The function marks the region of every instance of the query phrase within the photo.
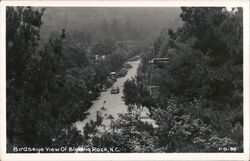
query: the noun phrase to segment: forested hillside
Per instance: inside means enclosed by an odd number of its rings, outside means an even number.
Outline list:
[[[138,72],[138,76],[134,79],[126,81],[124,85],[125,102],[128,106],[128,113],[120,116],[119,120],[113,120],[112,125],[112,130],[104,133],[100,136],[100,132],[91,130],[87,136],[91,135],[95,136],[91,145],[98,146],[119,147],[122,152],[243,152],[243,58],[243,49],[242,9],[238,8],[228,11],[224,8],[183,8],[180,16],[185,25],[174,30],[170,29],[168,31],[164,30],[154,44],[153,52],[149,48],[147,53],[141,54],[142,62]],[[151,116],[156,122],[156,127],[144,122],[140,116],[143,107],[148,107],[151,112]],[[156,57],[161,58],[171,58],[168,62],[164,63],[159,66],[151,64],[151,60]],[[158,97],[152,97],[148,88],[152,86],[159,86],[160,93]]]
[[[103,151],[107,152],[239,152],[243,152],[243,13],[242,8],[235,8],[231,10],[221,7],[182,7],[181,10],[174,8],[138,8],[128,9],[124,8],[116,9],[107,8],[103,9],[93,8],[48,8],[24,7],[7,7],[6,14],[6,56],[7,78],[6,82],[7,94],[7,152],[16,152],[14,148],[25,147],[39,148],[50,147],[73,147],[78,148],[87,147],[115,149],[117,151]],[[75,121],[86,120],[89,109],[93,108],[93,100],[102,100],[100,110],[96,112],[96,119],[88,121],[80,130],[76,128]],[[136,76],[131,79],[126,79],[120,75],[117,79],[115,74],[123,71],[128,72],[132,65],[139,67],[133,70]],[[109,108],[118,111],[116,116],[106,114]],[[106,100],[116,103],[117,107],[106,107]],[[146,115],[141,116],[143,109],[150,110]],[[145,117],[154,121],[156,123],[145,122]],[[118,92],[112,92],[115,83]],[[124,90],[119,96],[119,88]],[[35,150],[21,152],[39,152]],[[108,125],[103,122],[110,121]]]
[[[51,36],[55,37],[60,35],[61,29],[65,29],[75,38],[79,41],[83,43],[87,43],[94,42],[108,38],[112,38],[114,40],[141,40],[151,42],[155,39],[162,29],[163,28],[176,27],[182,24],[179,17],[180,9],[178,8],[129,8],[123,7],[119,8],[98,8],[94,7],[86,8],[82,8],[78,7],[74,8],[53,8],[47,7],[42,18],[43,24],[41,28],[41,38],[45,41]]]
[[[154,51],[143,55],[142,64],[138,72],[137,82],[131,80],[130,90],[136,89],[141,99],[127,99],[132,104],[141,104],[152,109],[152,117],[157,121],[159,126],[157,136],[158,146],[164,148],[164,151],[174,151],[178,152],[189,151],[206,151],[210,152],[223,151],[243,151],[243,145],[242,143],[243,139],[243,41],[242,12],[242,8],[234,8],[230,12],[223,8],[183,8],[180,16],[185,24],[181,27],[174,30],[163,31],[154,44]],[[149,63],[153,57],[164,57],[170,58],[169,62],[159,68]],[[150,98],[149,93],[145,94],[148,85],[154,85],[159,86],[160,94],[158,98]],[[133,98],[133,92],[127,92],[127,98]]]
[[[74,146],[80,144],[80,142],[70,141],[71,135],[79,135],[78,131],[72,127],[72,123],[86,118],[87,111],[92,105],[91,101],[98,97],[103,87],[109,87],[113,84],[108,75],[114,71],[119,71],[122,67],[127,59],[134,56],[136,49],[117,45],[112,39],[105,39],[98,42],[91,46],[92,50],[87,53],[86,48],[90,46],[83,45],[64,30],[59,29],[60,35],[57,37],[50,37],[46,43],[41,46],[39,42],[41,38],[40,30],[43,23],[41,18],[47,9],[27,7],[7,7],[7,36],[6,44],[7,70],[7,133],[8,151],[12,152],[13,147],[27,146],[29,147],[60,146],[66,143]],[[95,57],[100,55],[104,57],[100,61]],[[84,40],[84,36],[80,39]]]

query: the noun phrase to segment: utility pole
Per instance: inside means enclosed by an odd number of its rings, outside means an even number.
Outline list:
[[[151,60],[149,61],[150,65],[150,71],[149,78],[150,76],[149,80],[150,78],[149,82],[149,86],[150,96],[152,95],[152,88],[151,90],[152,84],[152,79],[151,81],[152,77],[152,64]],[[154,59],[154,48],[152,44],[152,53]]]
[[[170,61],[170,58],[166,57],[162,58],[156,58],[155,55],[155,51],[153,46],[151,47],[152,49],[152,58],[153,59],[149,60],[150,67],[149,72],[150,70],[149,75],[149,88],[150,96],[152,96],[152,89],[153,87],[155,92],[156,89],[158,89],[157,86],[154,86],[152,87],[152,73],[155,68],[161,68],[163,68],[159,65],[164,64]],[[153,65],[153,70],[152,68]],[[155,66],[156,64],[156,67]]]

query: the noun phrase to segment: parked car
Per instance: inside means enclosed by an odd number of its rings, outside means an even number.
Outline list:
[[[113,86],[111,89],[111,94],[118,94],[120,91],[118,86]]]
[[[124,63],[122,67],[127,69],[131,69],[132,67],[132,65],[127,63]]]
[[[117,78],[116,74],[117,76],[116,72],[111,72],[110,75],[111,80],[114,82],[118,81],[117,80],[117,79],[116,76]]]
[[[130,58],[129,61],[137,61],[141,59],[140,56],[137,56]]]
[[[103,92],[107,91],[107,87],[105,86],[104,85],[101,89],[101,92]]]
[[[117,74],[118,77],[122,77],[126,76],[126,75],[128,71],[126,68],[122,68]]]

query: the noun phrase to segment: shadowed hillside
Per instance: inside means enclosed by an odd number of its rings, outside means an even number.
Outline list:
[[[175,28],[180,25],[181,22],[179,16],[180,12],[180,8],[98,8],[46,8],[44,15],[42,18],[43,24],[41,30],[41,36],[43,42],[47,40],[50,36],[54,37],[60,35],[62,28],[65,28],[69,35],[77,37],[88,37],[89,41],[95,41],[102,40],[107,38],[111,38],[115,40],[125,40],[134,39],[147,40],[151,41],[157,37],[162,29],[171,27]]]

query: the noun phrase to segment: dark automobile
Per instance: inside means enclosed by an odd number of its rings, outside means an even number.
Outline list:
[[[111,90],[111,94],[118,94],[119,92],[119,87],[117,85],[116,87],[112,87]]]

